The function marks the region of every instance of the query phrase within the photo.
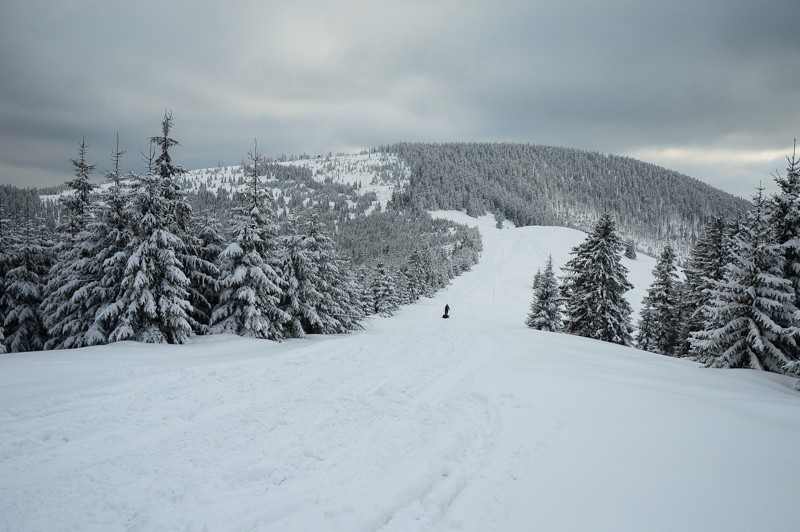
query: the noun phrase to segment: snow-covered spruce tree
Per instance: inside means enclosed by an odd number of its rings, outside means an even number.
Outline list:
[[[292,317],[289,328],[292,336],[301,337],[307,333],[316,334],[333,334],[346,332],[358,328],[362,316],[355,299],[356,295],[346,276],[346,271],[337,257],[332,239],[326,235],[322,226],[312,213],[299,233],[291,216],[285,225],[285,233],[282,237],[285,251],[283,266],[284,291],[280,307]]]
[[[744,223],[741,216],[737,216],[726,220],[726,224],[725,237],[723,242],[725,247],[725,254],[728,258],[726,264],[730,261],[734,254],[738,252],[738,243],[737,238],[743,230]]]
[[[259,169],[264,159],[256,149],[248,154],[252,165],[248,176],[248,186],[243,198],[243,203],[235,210],[230,232],[234,238],[220,255],[219,303],[212,315],[212,333],[231,333],[243,336],[279,340],[285,336],[285,327],[291,317],[279,307],[283,291],[280,264],[283,260],[278,233],[279,227],[267,202],[268,191],[264,190],[259,177]]]
[[[470,270],[472,266],[478,262],[482,248],[479,233],[476,232],[477,228],[467,228],[459,225],[454,234],[457,239],[450,255],[454,276]]]
[[[87,314],[93,319],[84,336],[85,345],[107,344],[110,340],[111,332],[122,324],[125,306],[122,296],[122,286],[128,261],[131,251],[130,244],[136,241],[134,233],[135,229],[126,210],[130,197],[129,185],[137,179],[134,175],[122,176],[120,167],[121,159],[125,152],[119,148],[119,136],[117,135],[116,149],[112,154],[113,169],[105,174],[109,186],[102,190],[98,201],[93,203],[93,217],[87,228],[88,237],[83,245],[89,246],[90,250],[87,254],[91,257],[91,269],[95,281],[91,286],[86,297]]]
[[[319,319],[318,323],[310,322],[307,332],[317,334],[336,334],[359,329],[364,315],[359,306],[358,299],[360,290],[348,266],[338,255],[334,241],[327,233],[323,225],[313,213],[306,221],[303,228],[303,244],[314,260],[313,267],[307,280],[315,287],[321,298],[316,306],[317,315]]]
[[[542,274],[541,269],[537,269],[537,270],[533,278],[532,285],[533,291],[534,289],[534,294],[537,292],[541,285],[542,278]]]
[[[339,304],[343,311],[342,315],[338,316],[338,320],[345,331],[352,331],[362,329],[362,323],[369,311],[365,308],[366,302],[366,298],[365,294],[367,290],[359,281],[357,275],[353,272],[352,265],[346,260],[339,258],[335,263],[340,275],[340,290],[346,296]]]
[[[624,245],[616,232],[614,222],[609,214],[604,214],[584,242],[572,250],[573,258],[562,268],[567,274],[563,277],[562,294],[565,304],[565,332],[576,335],[629,346],[632,342],[630,318],[631,308],[624,296],[625,292],[633,287],[626,278],[627,269],[621,262],[621,253]]]
[[[391,316],[393,312],[399,308],[396,292],[397,292],[394,279],[388,272],[384,264],[380,261],[375,268],[370,288],[373,305],[373,313],[383,316]]]
[[[41,320],[40,309],[47,276],[51,264],[49,248],[53,245],[46,239],[44,224],[39,220],[35,220],[29,215],[20,231],[10,238],[10,265],[5,277],[5,289],[0,306],[3,310],[4,320],[3,324],[6,350],[12,352],[34,351],[42,349],[47,339],[47,332]]]
[[[356,286],[360,291],[357,298],[358,308],[365,317],[375,313],[374,309],[375,303],[374,304],[371,282],[372,284],[372,276],[370,271],[366,266],[362,265],[356,268],[355,275]]]
[[[419,298],[419,290],[420,284],[415,278],[411,269],[410,261],[405,261],[399,268],[397,273],[398,285],[398,291],[399,303],[402,305],[413,303]]]
[[[694,350],[708,366],[727,368],[748,368],[783,373],[794,369],[796,360],[791,358],[797,347],[797,341],[800,336],[800,314],[794,304],[794,291],[791,281],[784,278],[784,259],[782,246],[776,242],[770,223],[769,207],[759,187],[752,209],[734,240],[736,248],[730,263],[726,266],[724,278],[710,292],[711,300],[704,310],[710,321],[711,328],[693,334],[690,339]]]
[[[189,300],[192,306],[190,317],[194,331],[199,334],[205,334],[209,332],[212,312],[218,301],[219,288],[218,281],[220,271],[216,263],[224,247],[224,240],[217,220],[209,217],[191,219],[188,233],[184,237],[186,252],[180,255],[189,279]]]
[[[421,297],[430,297],[435,293],[437,289],[434,285],[433,280],[434,277],[432,272],[434,265],[430,249],[427,245],[414,249],[409,258],[410,262],[409,269],[413,277],[418,284],[417,289]]]
[[[10,252],[11,242],[11,222],[6,213],[6,208],[4,198],[0,195],[0,354],[6,352],[4,328],[5,317],[6,313],[3,306],[3,302],[7,283],[7,274],[10,268],[11,262]]]
[[[558,332],[562,331],[561,314],[561,299],[557,281],[553,270],[552,255],[548,259],[544,272],[539,275],[538,287],[534,291],[534,296],[526,322],[529,327],[539,330]]]
[[[115,329],[110,332],[109,341],[117,341],[129,339],[153,343],[184,343],[192,332],[190,322],[191,305],[188,299],[188,289],[189,281],[178,255],[185,247],[183,240],[177,235],[180,198],[174,195],[177,189],[170,177],[164,177],[155,173],[153,164],[154,154],[151,147],[147,174],[135,177],[126,213],[134,228],[129,255],[121,285],[121,301],[123,313]]]
[[[284,223],[283,233],[280,237],[283,251],[280,272],[282,276],[281,283],[282,291],[279,306],[288,316],[288,320],[284,326],[284,335],[296,338],[301,338],[305,336],[309,323],[319,321],[314,304],[322,298],[314,286],[306,282],[310,271],[313,267],[313,261],[303,244],[303,236],[296,234],[295,222],[290,219]]]
[[[75,178],[66,182],[68,193],[62,196],[59,200],[67,214],[67,219],[62,223],[64,232],[74,238],[84,230],[90,217],[90,208],[92,201],[92,193],[95,187],[89,180],[89,176],[95,170],[96,164],[89,164],[86,160],[87,145],[83,139],[79,145],[78,157],[70,161],[74,169]]]
[[[793,302],[796,308],[800,308],[800,161],[796,156],[796,145],[791,158],[787,157],[788,165],[785,177],[776,176],[775,180],[779,187],[780,192],[772,198],[771,220],[777,242],[781,246],[784,259],[784,277],[791,281],[795,293]],[[791,358],[800,359],[800,352],[791,353]]]
[[[178,178],[186,173],[184,168],[174,163],[170,152],[171,148],[180,145],[178,141],[169,137],[174,123],[171,111],[166,110],[161,125],[163,134],[150,138],[151,142],[160,152],[154,162],[155,171],[163,180],[162,193],[172,206],[175,226],[174,233],[183,240],[184,246],[176,249],[176,253],[189,280],[187,298],[191,306],[189,321],[194,332],[201,334],[208,332],[209,325],[208,302],[204,296],[209,285],[218,276],[218,269],[215,261],[206,259],[202,250],[202,242],[197,239],[192,220],[192,207],[178,184]]]
[[[421,249],[414,249],[409,257],[408,264],[408,271],[410,279],[414,284],[411,291],[415,297],[415,301],[421,297],[425,296],[429,296],[433,293],[425,283],[426,277],[425,265]]]
[[[435,292],[445,287],[449,284],[450,279],[454,277],[454,274],[450,260],[446,251],[441,247],[429,248],[429,264],[431,269],[428,279],[432,292]]]
[[[637,343],[640,348],[671,356],[676,354],[680,324],[679,294],[680,290],[674,252],[670,246],[666,246],[663,251],[653,271],[653,281],[647,292],[647,313],[643,314],[639,326],[640,332],[645,333],[642,339],[647,346]],[[650,323],[643,323],[646,319]],[[654,339],[655,345],[651,345]]]
[[[635,249],[635,244],[632,239],[628,239],[625,243],[625,247],[624,254],[625,257],[631,260],[635,260],[637,257]]]
[[[708,324],[708,318],[704,313],[703,309],[710,301],[710,290],[715,287],[715,283],[721,281],[725,270],[725,266],[729,261],[727,228],[725,220],[722,216],[715,216],[706,224],[703,236],[696,243],[692,249],[687,265],[684,270],[685,280],[683,292],[681,313],[682,319],[676,353],[680,356],[696,355],[692,351],[689,339],[693,333],[710,328]]]
[[[640,349],[658,354],[658,339],[656,331],[657,325],[654,319],[654,310],[649,297],[645,296],[642,309],[640,313],[640,319],[636,336],[636,346]]]
[[[86,231],[89,220],[94,186],[88,179],[96,165],[87,163],[86,158],[87,147],[83,139],[79,145],[78,158],[71,160],[74,171],[75,178],[66,182],[67,192],[58,199],[62,206],[62,219],[57,229],[59,237],[54,249],[56,258],[49,274],[42,302],[41,315],[49,337],[43,349],[70,348],[84,346],[83,337],[93,321],[84,304],[86,295],[93,280],[91,273],[91,263],[87,254],[88,235]]]
[[[470,227],[462,226],[456,229],[456,234],[463,234],[459,243],[458,252],[461,257],[464,265],[462,271],[469,271],[473,265],[477,264],[480,258],[483,248],[479,229],[476,227]]]
[[[178,189],[175,178],[185,173],[185,171],[181,166],[174,164],[169,150],[175,146],[179,146],[179,142],[169,136],[173,126],[173,114],[166,109],[161,123],[162,135],[150,137],[151,144],[157,147],[156,152],[160,147],[160,152],[153,161],[151,172],[165,179],[164,189],[166,195]],[[176,213],[176,217],[187,216],[187,211]],[[175,220],[179,223],[185,220]]]

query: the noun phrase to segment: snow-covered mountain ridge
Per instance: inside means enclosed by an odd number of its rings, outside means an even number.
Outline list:
[[[332,183],[351,186],[361,195],[374,193],[382,207],[386,206],[394,191],[401,189],[407,184],[410,172],[394,153],[371,153],[331,155],[324,157],[308,158],[276,162],[280,166],[308,169],[314,180],[320,183]],[[201,188],[214,192],[223,189],[230,193],[241,191],[244,187],[243,166],[237,165],[187,171],[181,180],[188,190],[197,190]]]
[[[635,159],[563,147],[514,143],[455,143],[402,143],[383,148],[390,153],[396,153],[411,171],[410,186],[397,200],[397,205],[428,209],[462,210],[475,217],[488,211],[506,217],[519,226],[538,225],[555,225],[590,231],[604,213],[612,214],[621,237],[635,242],[637,248],[657,257],[664,246],[670,245],[681,258],[688,256],[692,245],[712,217],[720,213],[734,217],[747,211],[748,202],[686,175]]]
[[[357,154],[343,154],[274,161],[265,170],[267,183],[271,183],[273,196],[291,208],[310,203],[340,212],[346,207],[352,216],[385,207],[393,196],[398,208],[466,210],[472,217],[491,212],[514,221],[518,225],[555,225],[590,231],[603,212],[612,213],[622,238],[633,241],[638,250],[657,256],[665,245],[670,244],[680,258],[688,257],[691,247],[712,216],[721,213],[731,216],[745,213],[747,202],[692,178],[636,159],[560,147],[507,143],[402,143]],[[179,181],[183,190],[196,193],[222,193],[226,196],[243,190],[245,169],[242,165],[225,166],[220,163],[218,167],[189,170]],[[59,196],[50,194],[40,198],[52,201]]]
[[[385,207],[394,192],[407,186],[410,171],[396,154],[376,152],[372,153],[330,155],[325,157],[307,158],[285,161],[272,161],[277,165],[290,168],[308,169],[313,180],[319,183],[333,183],[352,188],[353,192],[362,196],[369,193],[374,193],[380,206]],[[202,190],[214,193],[224,192],[230,194],[243,191],[246,186],[245,168],[241,165],[220,165],[216,167],[187,170],[178,180],[186,192],[196,192]],[[63,192],[56,194],[40,195],[42,201],[56,201],[60,196],[70,192]],[[99,190],[108,187],[107,183],[98,183]],[[274,183],[274,179],[267,175],[265,181]]]
[[[83,349],[3,355],[0,359],[0,530],[402,530],[787,531],[796,529],[795,503],[800,497],[800,464],[789,454],[800,445],[800,395],[785,376],[742,370],[709,370],[690,362],[576,337],[531,330],[524,326],[533,275],[550,254],[560,267],[585,234],[558,227],[495,228],[493,218],[472,219],[460,213],[438,211],[437,215],[480,226],[485,246],[481,261],[439,294],[403,308],[393,318],[374,318],[363,332],[274,343],[227,336],[198,337],[186,345],[146,345],[128,342]],[[635,289],[628,294],[633,305],[639,305],[656,261],[641,254],[636,261],[624,261]],[[451,319],[440,319],[445,303],[451,306]]]

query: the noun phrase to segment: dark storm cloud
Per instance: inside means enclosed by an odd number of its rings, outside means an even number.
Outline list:
[[[118,131],[133,167],[167,107],[175,113],[175,136],[183,143],[176,157],[187,168],[239,162],[257,136],[265,154],[334,152],[405,140],[490,140],[546,143],[637,156],[695,176],[742,195],[783,165],[782,152],[790,149],[800,116],[795,96],[800,74],[795,66],[800,40],[796,27],[800,6],[795,0],[658,2],[629,1],[519,2],[432,1],[408,2],[135,2],[0,2],[0,182],[62,183],[81,136],[91,145],[90,156],[104,167]]]

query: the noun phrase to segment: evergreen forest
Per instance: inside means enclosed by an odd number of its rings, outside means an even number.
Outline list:
[[[385,210],[374,192],[359,190],[363,185],[314,180],[311,170],[265,159],[255,142],[239,166],[208,170],[227,185],[213,188],[177,163],[180,144],[173,136],[173,115],[166,111],[158,134],[151,137],[145,156],[146,172],[124,171],[126,152],[120,147],[105,157],[107,164],[99,185],[95,181],[98,165],[85,142],[79,143],[71,174],[62,187],[44,191],[3,186],[0,195],[0,353],[78,347],[127,340],[161,343],[183,343],[193,334],[227,333],[276,340],[313,334],[337,334],[357,330],[371,314],[390,315],[400,306],[435,292],[477,261],[482,247],[478,230],[437,219],[419,209]],[[394,165],[388,165],[377,178],[392,181]]]
[[[629,304],[622,296],[631,287],[626,278],[627,270],[620,260],[627,249],[610,214],[604,214],[582,244],[572,250],[573,258],[561,267],[561,282],[554,277],[552,261],[534,277],[534,294],[526,324],[535,329],[567,333],[635,347],[667,356],[691,358],[710,367],[751,369],[800,376],[800,160],[793,154],[784,175],[774,176],[780,191],[769,198],[758,188],[747,211],[742,217],[717,215],[711,218],[692,248],[685,267],[679,272],[675,251],[668,245],[663,247],[653,272],[653,280],[644,299],[639,321],[634,328]]]
[[[410,170],[410,184],[394,200],[400,206],[412,206],[423,209],[457,209],[475,216],[489,212],[504,217],[518,226],[537,225],[563,226],[589,232],[604,213],[613,214],[620,237],[634,242],[639,250],[655,257],[664,245],[670,245],[680,257],[686,257],[708,221],[716,214],[736,215],[747,210],[747,202],[688,176],[631,158],[560,147],[512,143],[402,143],[379,148],[388,153],[396,153]]]

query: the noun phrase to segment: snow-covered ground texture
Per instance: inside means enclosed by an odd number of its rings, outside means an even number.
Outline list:
[[[481,262],[433,298],[403,308],[393,318],[371,320],[364,332],[275,343],[228,336],[203,337],[181,346],[124,343],[78,350],[2,355],[0,363],[0,529],[10,531],[422,531],[797,531],[800,493],[800,397],[790,378],[751,371],[705,369],[694,363],[576,337],[535,331],[523,325],[530,301],[532,276],[551,254],[559,266],[585,235],[555,226],[496,230],[490,216],[477,221],[452,212],[438,214],[481,225],[485,248]],[[626,261],[638,300],[648,285],[654,260]],[[440,319],[446,302],[451,306],[451,319]]]

